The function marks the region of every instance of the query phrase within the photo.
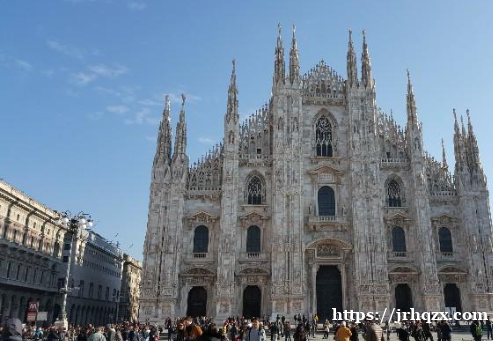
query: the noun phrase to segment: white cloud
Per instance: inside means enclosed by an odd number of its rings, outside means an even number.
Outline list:
[[[71,74],[71,78],[74,83],[80,85],[86,85],[96,80],[98,77],[97,75],[89,73],[79,72],[80,73]]]
[[[150,109],[148,108],[144,108],[137,112],[136,112],[133,119],[125,119],[124,122],[127,125],[142,125],[144,124],[155,125],[159,124],[159,118],[154,117],[150,116]]]
[[[214,142],[211,138],[205,137],[199,137],[198,140],[199,143],[206,144],[213,144]]]
[[[138,103],[145,106],[164,106],[164,104],[159,102],[155,100],[149,99],[142,99],[144,100],[140,100]]]
[[[79,59],[83,59],[87,52],[83,49],[64,44],[54,40],[48,40],[46,43],[51,49],[55,51],[70,57]]]
[[[181,93],[168,93],[170,101],[173,103],[177,103],[181,104],[182,102],[182,100]],[[203,99],[199,96],[198,96],[191,94],[185,93],[186,101],[186,103],[199,101]]]
[[[129,109],[129,108],[123,105],[112,105],[114,106],[110,106],[106,107],[106,111],[117,114],[121,114],[119,115],[126,113]]]
[[[147,4],[143,2],[137,1],[132,1],[127,4],[127,7],[132,10],[143,10],[147,8]]]
[[[103,64],[98,64],[100,65],[91,65],[87,67],[89,71],[99,76],[109,78],[114,78],[124,74],[128,71],[127,67],[126,67],[122,65],[115,65],[115,67],[109,67]]]
[[[101,77],[106,78],[115,78],[121,75],[126,73],[128,69],[124,66],[120,65],[116,65],[114,68],[101,64],[97,65],[86,66],[89,72],[80,72],[71,74],[71,79],[72,77],[73,82],[79,85],[86,85],[92,82]]]
[[[25,71],[31,71],[33,68],[32,64],[24,60],[19,59],[15,59],[15,65],[19,68]]]

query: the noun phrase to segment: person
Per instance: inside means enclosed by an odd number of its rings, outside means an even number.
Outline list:
[[[58,341],[60,340],[60,336],[54,326],[50,327],[46,340],[49,341]]]
[[[11,319],[7,320],[6,324],[3,330],[2,340],[7,341],[22,341],[22,332],[23,330],[21,321],[17,318],[9,318]]]
[[[438,329],[440,333],[440,337],[442,341],[450,341],[451,339],[451,332],[452,332],[451,328],[449,324],[446,320],[442,320],[438,327]]]
[[[289,321],[285,321],[287,322],[284,322],[283,326],[285,341],[291,341],[291,329]]]
[[[103,333],[103,327],[97,327],[96,330],[96,332],[89,336],[88,341],[106,341],[106,339]]]
[[[424,340],[427,341],[429,338],[431,341],[435,341],[434,340],[433,336],[431,332],[430,324],[424,321],[423,322],[423,328]]]
[[[184,341],[185,337],[184,336],[184,323],[181,321],[180,320],[177,324],[176,333],[176,341]]]
[[[252,326],[247,330],[244,333],[244,341],[265,341],[266,337],[265,336],[265,332],[263,328],[260,328],[260,324],[257,318],[253,318],[251,322]]]
[[[482,335],[482,327],[478,320],[474,320],[471,324],[470,327],[470,331],[475,341],[481,341]]]
[[[378,324],[376,324],[374,320],[371,320],[368,324],[364,337],[366,341],[385,341],[383,330]]]
[[[409,333],[405,324],[402,322],[400,327],[396,329],[396,332],[399,340],[402,341],[409,341]]]
[[[116,331],[113,326],[114,325],[108,324],[107,327],[106,334],[105,336],[107,341],[115,341],[116,339]]]
[[[305,341],[307,340],[305,332],[305,327],[303,323],[303,322],[299,321],[298,325],[295,330],[294,335],[293,334],[294,341]]]
[[[128,335],[129,341],[143,341],[142,335],[141,335],[139,326],[137,325],[135,325],[133,329],[131,329]],[[89,340],[87,341],[92,341],[89,336]]]
[[[323,325],[324,334],[323,335],[323,339],[328,339],[330,330],[330,323],[328,319],[326,319]]]
[[[38,326],[35,331],[34,335],[34,339],[37,341],[41,339],[43,339],[43,333],[42,329]]]
[[[338,341],[350,341],[350,338],[352,334],[350,330],[346,325],[346,323],[347,322],[343,321],[342,322],[337,330],[335,337],[335,340]]]
[[[351,334],[350,341],[359,341],[358,330],[358,328],[355,322],[353,321],[350,328]]]
[[[486,322],[487,336],[488,340],[491,338],[489,337],[493,338],[493,332],[491,320],[488,318],[486,321]]]
[[[272,322],[270,325],[270,327],[271,341],[277,340],[278,339],[278,335],[279,331],[278,326],[276,322]]]
[[[194,323],[192,318],[191,317],[187,317],[184,321],[185,329],[184,333],[185,341],[189,341],[194,340],[200,336],[203,332],[201,328],[201,327]]]

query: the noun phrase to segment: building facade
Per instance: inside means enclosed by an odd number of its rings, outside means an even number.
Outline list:
[[[418,118],[416,100],[408,72],[406,126],[401,127],[378,107],[369,51],[364,31],[360,75],[357,71],[357,59],[350,32],[347,56],[347,75],[344,79],[323,61],[302,75],[294,29],[286,66],[280,28],[275,53],[272,92],[269,101],[243,123],[239,120],[235,64],[230,81],[222,142],[196,163],[190,164],[186,151],[187,139],[184,95],[173,147],[170,123],[170,102],[166,100],[153,163],[147,231],[145,240],[140,311],[140,320],[162,321],[165,316],[206,315],[219,319],[238,314],[248,316],[303,313],[332,318],[332,308],[382,312],[386,308],[442,311],[449,308],[461,311],[493,311],[492,251],[493,247],[488,189],[469,112],[467,124],[458,121],[454,109],[453,138],[456,163],[450,170],[444,151],[440,162],[424,151],[422,125]]]
[[[142,266],[141,262],[126,254],[124,254],[124,258],[121,289],[120,296],[119,310],[118,321],[127,321],[134,322],[138,321],[138,314],[140,291],[140,287]]]
[[[75,236],[71,245],[69,236],[65,239],[62,262],[62,273],[65,274],[68,258],[72,256],[69,281],[69,292],[67,300],[67,314],[69,323],[103,325],[116,322],[118,314],[123,266],[123,253],[120,248],[93,231],[85,230]],[[63,288],[65,279],[63,275],[58,280],[58,286]],[[73,251],[69,252],[72,246]]]
[[[58,222],[60,218],[59,214],[43,205],[7,183],[0,180],[0,323],[4,323],[7,318],[12,317],[20,318],[22,322],[26,321],[29,302],[38,302],[40,311],[48,311],[48,320],[52,321],[59,316],[61,307],[58,294],[57,279],[61,272],[62,247],[66,231]]]

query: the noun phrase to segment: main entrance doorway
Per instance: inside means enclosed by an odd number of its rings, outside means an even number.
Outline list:
[[[243,293],[243,314],[245,318],[260,317],[261,311],[261,289],[257,286],[247,286]]]
[[[320,266],[316,278],[317,309],[317,313],[321,321],[328,319],[333,320],[333,308],[335,308],[337,312],[342,312],[342,285],[341,274],[337,267],[338,266]]]
[[[461,303],[461,296],[460,289],[456,286],[458,285],[451,283],[449,283],[445,285],[444,289],[445,307],[449,308],[453,308],[455,307],[456,312],[462,312]]]
[[[206,310],[207,306],[207,290],[203,287],[194,287],[189,291],[188,298],[187,316],[195,317],[202,316],[207,316]]]
[[[413,306],[412,295],[410,287],[406,284],[398,284],[395,289],[395,295],[396,309],[400,309],[400,310],[405,312],[410,311],[410,310]]]

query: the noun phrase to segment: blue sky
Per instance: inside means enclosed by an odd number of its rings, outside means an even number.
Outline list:
[[[377,88],[377,102],[386,112],[392,108],[398,123],[405,124],[406,67],[411,70],[420,118],[423,122],[426,149],[436,157],[441,157],[440,140],[444,137],[450,165],[453,161],[452,133],[453,129],[452,107],[462,114],[470,108],[484,166],[491,185],[493,177],[493,159],[491,154],[493,113],[490,102],[493,86],[492,1],[187,1],[97,0],[7,1],[0,1],[0,158],[0,177],[54,209],[90,212],[97,222],[96,230],[109,239],[117,234],[123,249],[140,259],[146,226],[150,173],[164,93],[171,93],[173,127],[177,120],[180,93],[187,93],[188,149],[191,161],[195,160],[215,142],[220,142],[232,57],[237,59],[240,113],[244,117],[267,101],[270,93],[277,23],[282,22],[285,47],[289,47],[291,24],[296,23],[302,71],[306,71],[322,59],[345,77],[348,28],[353,28],[357,52],[361,52],[361,29],[366,29]]]

